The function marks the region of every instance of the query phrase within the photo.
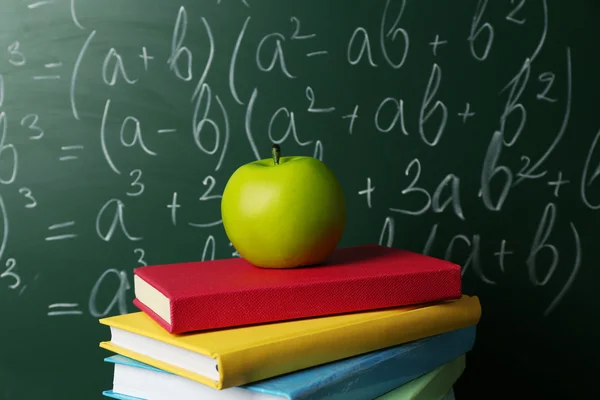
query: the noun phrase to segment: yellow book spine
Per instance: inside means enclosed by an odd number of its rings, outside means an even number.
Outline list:
[[[326,331],[318,331],[299,336],[285,338],[275,342],[270,342],[248,348],[234,350],[220,355],[219,366],[223,378],[220,388],[233,387],[353,356],[393,346],[477,324],[481,316],[481,307],[477,296],[465,296],[459,300],[439,304],[364,322],[337,326]],[[272,329],[278,329],[275,324]]]

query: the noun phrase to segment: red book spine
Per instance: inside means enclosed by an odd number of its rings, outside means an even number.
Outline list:
[[[177,333],[297,319],[410,305],[461,298],[461,267],[447,269],[425,273],[412,273],[399,276],[387,276],[368,279],[350,279],[324,282],[307,285],[291,285],[243,291],[189,297],[171,298],[171,326],[137,300],[136,305],[158,322],[169,332]]]

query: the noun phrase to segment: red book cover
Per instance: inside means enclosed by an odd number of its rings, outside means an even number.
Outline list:
[[[336,249],[326,262],[318,266],[284,269],[269,269],[257,267],[240,258],[141,267],[134,269],[135,305],[151,317],[170,333],[181,333],[355,312],[432,302],[459,298],[462,293],[460,266],[447,261],[403,250],[376,245],[363,245]]]

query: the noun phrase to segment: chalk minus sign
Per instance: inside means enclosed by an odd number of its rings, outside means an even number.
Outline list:
[[[160,129],[157,131],[159,134],[166,133],[171,133],[176,132],[176,129]]]
[[[328,51],[317,51],[315,52],[307,53],[306,55],[307,57],[311,57],[321,55],[327,55],[328,53]]]
[[[78,305],[78,303],[56,303],[48,306],[49,309],[56,308],[62,308],[77,307]]]
[[[33,76],[33,80],[59,80],[60,78],[60,76],[58,75],[49,75],[47,76]]]
[[[50,236],[45,238],[46,241],[50,241],[61,240],[76,238],[78,236],[75,234],[64,234],[62,235]]]
[[[74,221],[67,221],[69,222],[55,224],[50,226],[48,229],[51,230],[53,230],[68,227],[76,225]]]
[[[69,315],[82,315],[83,313],[82,311],[78,311],[72,310],[74,311],[52,311],[47,313],[48,316],[52,316]]]
[[[39,1],[28,5],[28,8],[31,9],[37,8],[42,6],[47,5],[54,3],[54,0],[49,0],[45,1]]]

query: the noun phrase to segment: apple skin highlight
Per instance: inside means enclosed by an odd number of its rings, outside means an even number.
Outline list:
[[[279,157],[279,147],[273,147],[273,158],[260,160],[243,165],[236,170],[229,179],[223,192],[221,206],[222,219],[225,231],[232,244],[241,256],[255,266],[265,268],[293,268],[323,263],[338,245],[346,226],[346,202],[342,188],[332,171],[321,161],[313,157],[303,156]]]

